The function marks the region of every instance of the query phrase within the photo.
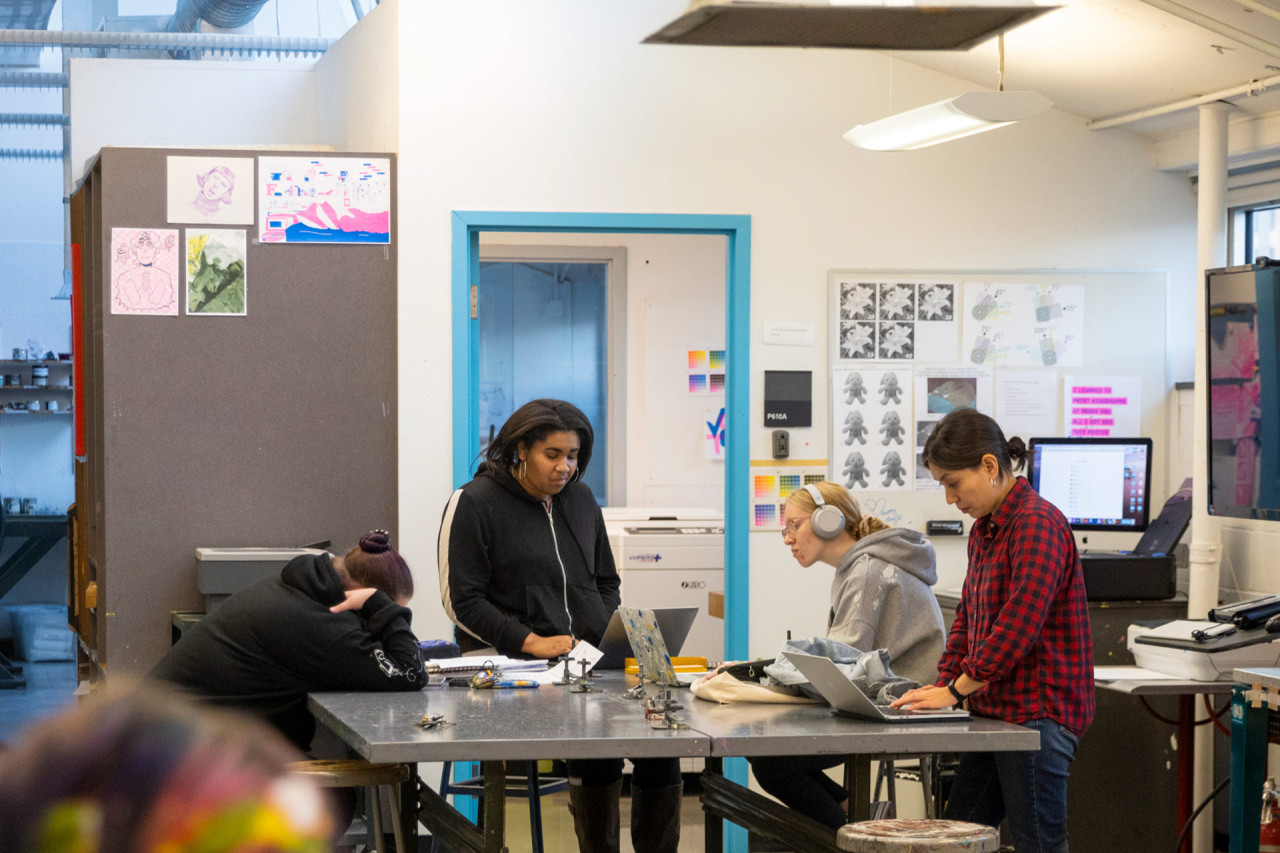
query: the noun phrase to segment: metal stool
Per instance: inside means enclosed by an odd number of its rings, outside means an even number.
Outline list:
[[[855,823],[844,826],[837,832],[837,846],[839,850],[854,853],[950,853],[997,853],[1000,844],[998,830],[981,824],[958,821],[924,819],[920,820],[880,820]]]
[[[384,841],[379,793],[381,786],[390,786],[390,807],[393,823],[393,833],[397,853],[408,853],[402,827],[399,786],[411,778],[410,766],[406,764],[373,763],[359,759],[343,760],[314,760],[294,762],[289,765],[290,772],[306,776],[321,788],[363,787],[367,790],[369,811],[377,849],[381,851]]]
[[[918,765],[897,766],[895,757],[887,757],[880,761],[872,799],[876,802],[880,801],[881,785],[886,783],[888,800],[896,804],[896,780],[901,779],[920,782],[922,786],[925,819],[933,819],[938,817],[938,808],[935,799],[935,791],[937,790],[938,766],[937,755],[926,754],[918,756]]]
[[[511,766],[520,766],[524,771],[524,777],[507,775],[506,796],[528,797],[531,835],[532,853],[544,853],[543,834],[540,800],[540,796],[567,790],[569,779],[561,777],[539,777],[536,761],[506,762]],[[443,765],[441,784],[438,790],[441,797],[451,795],[465,795],[482,799],[484,791],[484,778],[480,774],[468,779],[455,781],[451,780],[452,762],[446,761]]]

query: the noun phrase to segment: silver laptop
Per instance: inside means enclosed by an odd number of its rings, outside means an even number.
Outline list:
[[[970,715],[967,710],[957,708],[909,710],[877,705],[860,689],[827,657],[784,650],[783,655],[792,662],[831,706],[835,714],[889,723],[968,720]]]
[[[692,607],[658,608],[652,609],[659,629],[670,654],[677,655],[685,642],[699,608]],[[603,657],[595,664],[595,669],[623,669],[626,657],[634,656],[620,613],[615,610],[601,640],[599,647]]]

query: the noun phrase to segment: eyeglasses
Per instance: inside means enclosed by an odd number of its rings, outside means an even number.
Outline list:
[[[793,538],[798,536],[798,532],[801,527],[810,517],[806,517],[794,520],[784,523],[781,532],[782,537],[785,541],[789,537]]]

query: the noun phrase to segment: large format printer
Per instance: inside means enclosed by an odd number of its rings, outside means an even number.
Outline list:
[[[710,661],[724,660],[723,620],[708,614],[709,593],[724,591],[724,522],[722,512],[693,508],[607,507],[603,510],[610,545],[622,582],[622,602],[630,607],[657,608],[694,606],[699,610],[679,654],[704,656]]]

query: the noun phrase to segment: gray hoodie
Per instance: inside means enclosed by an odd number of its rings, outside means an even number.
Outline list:
[[[883,648],[888,651],[893,673],[928,685],[936,682],[938,663],[944,648],[943,622],[938,603],[930,588],[937,580],[935,551],[920,532],[903,528],[889,528],[861,538],[840,559],[831,586],[831,607],[827,637],[865,652]]]

